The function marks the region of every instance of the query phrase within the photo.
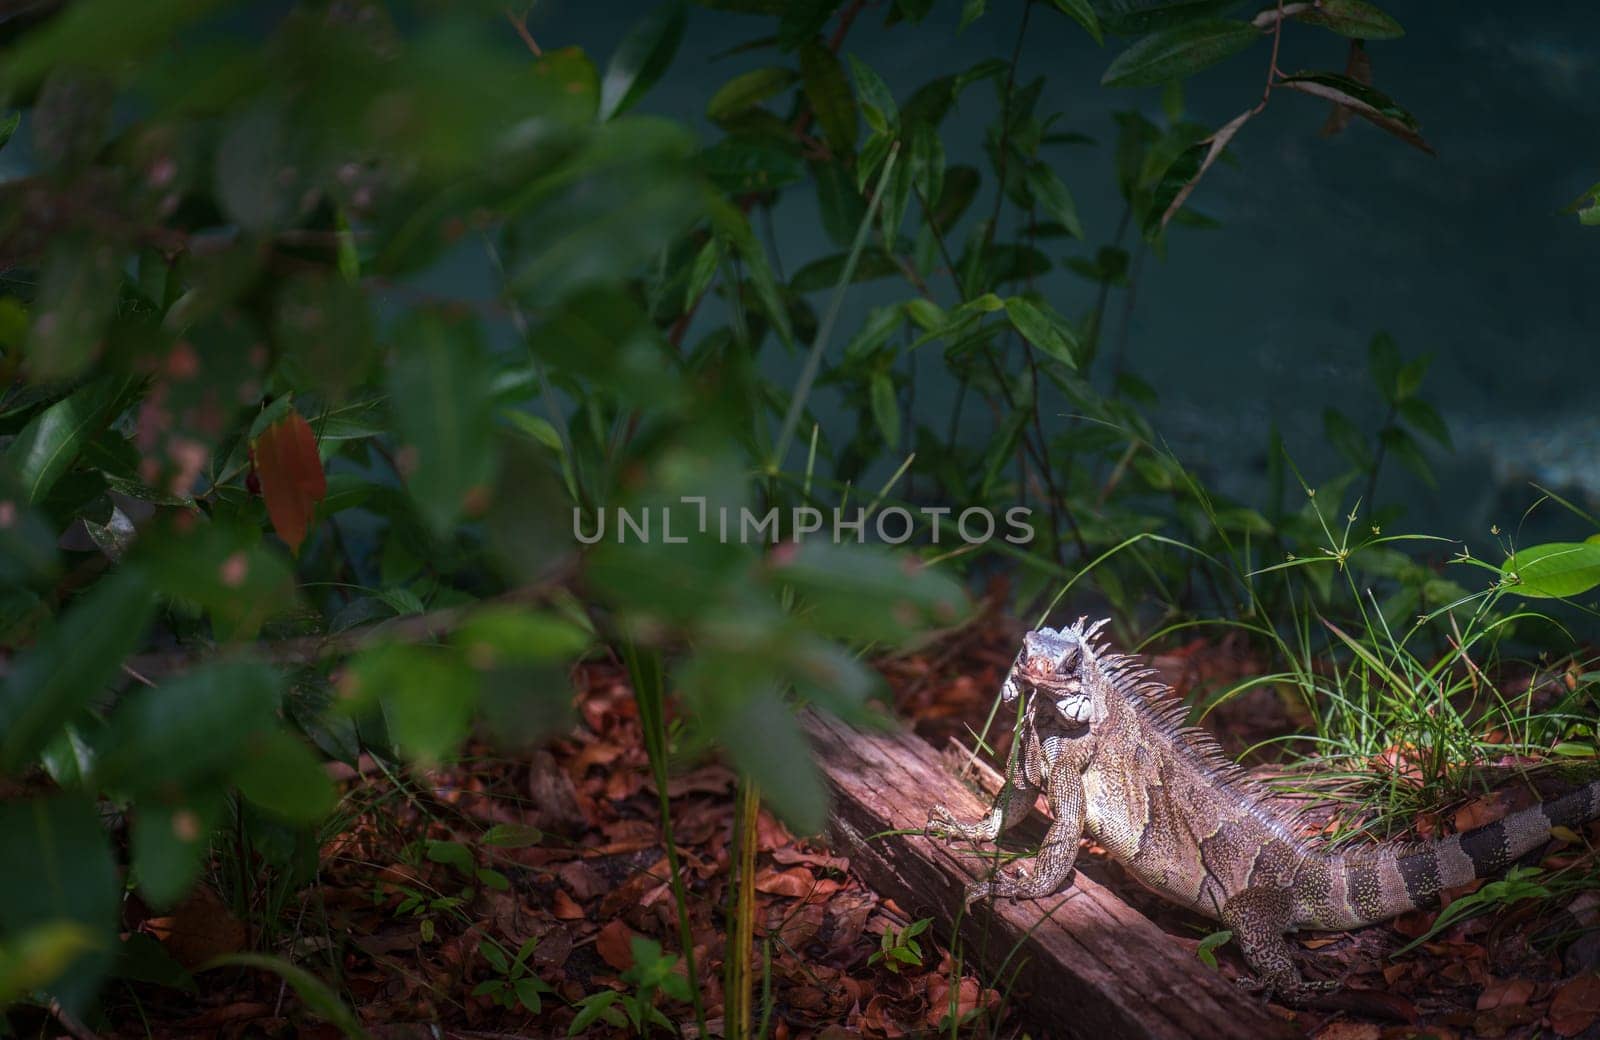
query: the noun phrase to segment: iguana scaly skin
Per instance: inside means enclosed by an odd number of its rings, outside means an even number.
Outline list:
[[[1552,826],[1573,827],[1600,816],[1600,781],[1480,828],[1430,843],[1387,843],[1356,850],[1323,849],[1297,835],[1293,817],[1274,807],[1267,789],[1251,779],[1201,730],[1184,726],[1185,710],[1135,658],[1111,653],[1095,635],[1106,622],[1068,628],[1030,632],[1003,686],[1005,700],[1025,699],[1020,740],[1009,774],[990,815],[974,823],[961,823],[942,805],[934,807],[926,832],[971,841],[992,841],[1027,815],[1042,790],[1054,819],[1028,874],[998,873],[967,888],[967,905],[986,897],[1043,898],[1069,883],[1081,837],[1088,835],[1164,897],[1224,923],[1257,977],[1239,982],[1295,1001],[1336,984],[1303,982],[1284,934],[1302,928],[1346,931],[1428,905],[1440,891],[1492,874],[1549,840]]]

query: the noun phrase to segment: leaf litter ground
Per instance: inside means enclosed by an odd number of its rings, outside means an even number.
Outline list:
[[[363,757],[360,770],[332,766],[347,788],[339,832],[321,843],[313,882],[274,904],[270,886],[242,886],[251,908],[243,920],[210,883],[173,911],[157,915],[130,903],[126,930],[158,940],[170,958],[192,969],[219,955],[256,947],[286,957],[331,984],[375,1037],[434,1037],[431,1022],[460,1037],[565,1036],[587,1001],[636,991],[638,937],[679,954],[676,913],[657,821],[657,802],[624,669],[590,662],[574,671],[578,725],[540,751],[510,758],[475,745],[461,762],[403,779]],[[1059,1030],[1026,1018],[1027,993],[1007,992],[959,965],[931,929],[915,938],[918,954],[883,957],[884,940],[915,924],[891,901],[876,896],[825,843],[796,837],[764,812],[759,819],[756,887],[756,1014],[774,1038],[949,1036],[952,1005],[963,1036],[1051,1036]],[[1533,901],[1456,924],[1400,957],[1394,951],[1429,932],[1436,912],[1418,913],[1349,935],[1299,937],[1317,969],[1343,979],[1349,988],[1323,1006],[1281,1013],[1320,1038],[1600,1036],[1600,892],[1590,886],[1557,915]],[[337,1036],[281,978],[268,972],[231,968],[198,973],[193,993],[148,981],[117,984],[107,996],[112,1033],[119,1035]],[[992,614],[936,644],[880,663],[899,715],[938,748],[979,731],[1020,634],[1014,622]],[[723,1033],[721,984],[736,780],[724,766],[708,760],[671,776],[669,788],[710,1032]],[[1154,663],[1179,692],[1218,688],[1260,670],[1242,645],[1193,642],[1155,656]],[[1263,688],[1229,703],[1207,721],[1231,751],[1304,726],[1281,699]],[[1191,948],[1217,926],[1164,904],[1091,846],[1089,851],[1125,898]],[[1459,806],[1448,821],[1455,828],[1473,827],[1528,803],[1536,796],[1523,784]],[[1594,852],[1572,844],[1551,851],[1544,865],[1594,869]],[[683,1035],[696,1032],[689,1004],[662,996],[654,1004]],[[602,1016],[580,1028],[584,1036],[633,1035]],[[999,762],[1009,749],[1008,719],[999,721],[990,739]],[[1239,975],[1242,965],[1227,945],[1218,950],[1219,970]],[[1442,829],[1445,819],[1418,819],[1423,835]],[[1600,825],[1579,838],[1600,846]]]

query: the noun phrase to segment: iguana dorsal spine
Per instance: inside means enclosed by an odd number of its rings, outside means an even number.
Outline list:
[[[926,830],[969,841],[990,841],[1025,817],[1042,791],[1054,820],[1026,876],[1003,872],[968,886],[967,903],[988,897],[1039,898],[1056,893],[1070,880],[1081,837],[1089,836],[1160,894],[1228,925],[1257,978],[1240,981],[1296,1000],[1329,984],[1303,982],[1284,934],[1302,928],[1345,931],[1429,905],[1441,891],[1493,874],[1549,840],[1554,826],[1573,828],[1600,816],[1600,781],[1471,831],[1429,843],[1387,843],[1350,850],[1329,849],[1299,836],[1296,817],[1274,804],[1268,790],[1228,759],[1208,733],[1185,725],[1187,710],[1137,658],[1112,652],[1099,634],[1106,622],[1081,620],[1069,629],[1030,631],[1001,689],[1006,701],[1024,698],[1019,747],[993,810],[981,821],[961,823],[943,806],[935,806]]]

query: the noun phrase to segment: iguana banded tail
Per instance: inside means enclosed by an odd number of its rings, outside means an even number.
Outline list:
[[[1303,982],[1284,934],[1302,928],[1346,931],[1428,905],[1441,891],[1499,871],[1549,839],[1552,826],[1574,827],[1600,816],[1600,781],[1480,828],[1430,843],[1388,843],[1352,851],[1321,848],[1296,834],[1292,817],[1273,805],[1268,791],[1226,758],[1214,740],[1199,729],[1184,726],[1185,711],[1136,659],[1111,653],[1095,635],[1106,622],[1080,622],[1070,629],[1031,631],[1003,686],[1005,700],[1025,699],[1020,740],[1012,767],[990,815],[974,823],[961,823],[942,805],[934,807],[926,832],[971,841],[990,841],[1027,816],[1041,790],[1055,819],[1026,876],[1003,872],[968,886],[967,903],[993,896],[1030,899],[1053,895],[1069,882],[1082,835],[1088,835],[1159,893],[1227,925],[1256,976],[1240,983],[1296,1000],[1332,984]]]

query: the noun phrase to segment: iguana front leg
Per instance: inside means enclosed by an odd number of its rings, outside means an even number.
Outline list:
[[[1059,761],[1047,780],[1046,793],[1053,820],[1039,851],[1032,859],[1027,873],[1021,876],[998,870],[990,880],[976,882],[968,887],[965,899],[967,906],[985,897],[1008,897],[1014,900],[1043,898],[1062,890],[1070,881],[1085,825],[1085,803],[1081,773],[1073,762]]]
[[[948,807],[941,803],[934,805],[923,831],[930,836],[956,838],[970,842],[991,842],[1026,818],[1037,797],[1040,776],[1037,767],[1029,768],[1030,757],[1037,758],[1036,743],[1025,729],[1019,748],[1009,763],[1007,776],[990,813],[978,820],[968,823],[961,822]]]
[[[1035,802],[1038,789],[1026,780],[1017,769],[1017,774],[1006,781],[992,809],[984,818],[968,823],[961,822],[949,808],[942,803],[933,806],[929,819],[924,827],[924,833],[937,837],[956,838],[971,842],[991,842],[1025,818]]]

